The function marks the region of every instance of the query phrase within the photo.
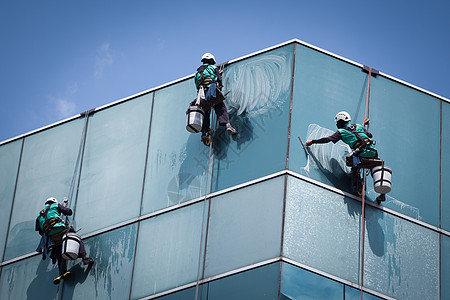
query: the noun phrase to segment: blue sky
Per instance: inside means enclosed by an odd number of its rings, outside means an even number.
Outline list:
[[[212,52],[219,63],[246,55],[295,38],[352,60],[372,67],[397,78],[450,99],[450,0],[415,1],[389,0],[368,1],[364,0],[319,1],[288,0],[266,1],[208,1],[96,0],[59,1],[39,0],[0,0],[1,63],[0,72],[1,91],[0,130],[0,142],[88,110],[192,74],[199,65],[203,52]]]

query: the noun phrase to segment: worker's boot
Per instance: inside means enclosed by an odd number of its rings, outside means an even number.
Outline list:
[[[237,133],[236,129],[233,128],[230,123],[227,123],[226,126],[226,131],[231,135],[233,135]]]
[[[386,200],[385,194],[380,194],[376,199],[377,204],[379,204],[384,201]]]
[[[82,256],[82,260],[84,265],[90,265],[94,263],[94,259],[86,256],[86,253],[83,253]]]

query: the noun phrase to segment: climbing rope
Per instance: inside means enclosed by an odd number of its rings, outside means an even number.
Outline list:
[[[362,203],[361,226],[362,226],[361,233],[361,278],[360,282],[361,290],[361,300],[363,299],[363,291],[364,269],[364,251],[365,229],[365,198],[366,190],[365,192],[366,184],[366,175],[363,169],[363,175],[362,198]],[[367,121],[369,117],[370,85],[372,70],[369,66],[368,80],[366,100],[364,120],[363,125],[368,131],[369,126],[369,122]]]
[[[199,255],[198,270],[195,295],[195,300],[197,300],[199,295],[199,290],[201,271],[202,259],[203,241],[205,222],[207,201],[208,186],[208,182],[210,170],[211,160],[211,155],[213,152],[213,139],[211,135],[211,141],[209,145],[209,151],[207,168],[206,173],[206,178],[204,196],[203,194],[204,202],[202,220],[201,238],[200,245]],[[214,133],[217,129],[217,123],[216,118],[214,113],[212,119],[212,124],[215,124],[214,129]],[[211,177],[210,184],[212,188],[212,177],[213,175],[211,171]],[[202,296],[202,287],[200,290],[200,300]]]

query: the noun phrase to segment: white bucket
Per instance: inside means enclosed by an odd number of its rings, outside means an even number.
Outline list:
[[[74,260],[78,257],[80,242],[81,244],[81,237],[77,234],[73,232],[69,232],[65,234],[64,234],[62,242],[62,257],[67,260]]]
[[[204,113],[203,109],[199,106],[189,106],[188,110],[186,112],[187,119],[187,123],[186,128],[188,132],[195,133],[200,132],[202,128],[203,119],[204,117]]]
[[[389,193],[391,190],[391,181],[392,171],[390,168],[383,165],[384,166],[377,166],[372,169],[371,172],[374,183],[374,189],[376,193],[383,194]]]

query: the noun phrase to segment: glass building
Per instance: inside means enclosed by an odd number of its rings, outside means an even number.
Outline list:
[[[239,133],[229,136],[222,127],[216,127],[211,148],[201,144],[200,135],[186,132],[186,108],[197,95],[192,75],[0,143],[0,299],[347,299],[409,299],[450,299],[450,100],[404,82],[381,72],[373,72],[370,78],[370,126],[380,156],[393,171],[392,190],[381,205],[376,204],[372,178],[368,175],[364,219],[362,215],[362,199],[352,194],[349,171],[344,158],[349,149],[342,142],[311,146],[308,155],[299,142],[328,135],[336,130],[334,116],[339,111],[348,111],[356,123],[363,123],[369,76],[364,66],[298,40],[292,40],[224,64],[224,93],[232,124]],[[68,263],[73,276],[57,286],[51,282],[58,273],[57,267],[34,252],[41,238],[34,230],[35,219],[45,200],[52,195],[59,200],[69,196],[73,223],[84,240],[89,255],[95,259],[95,265],[86,268],[79,259]]]

